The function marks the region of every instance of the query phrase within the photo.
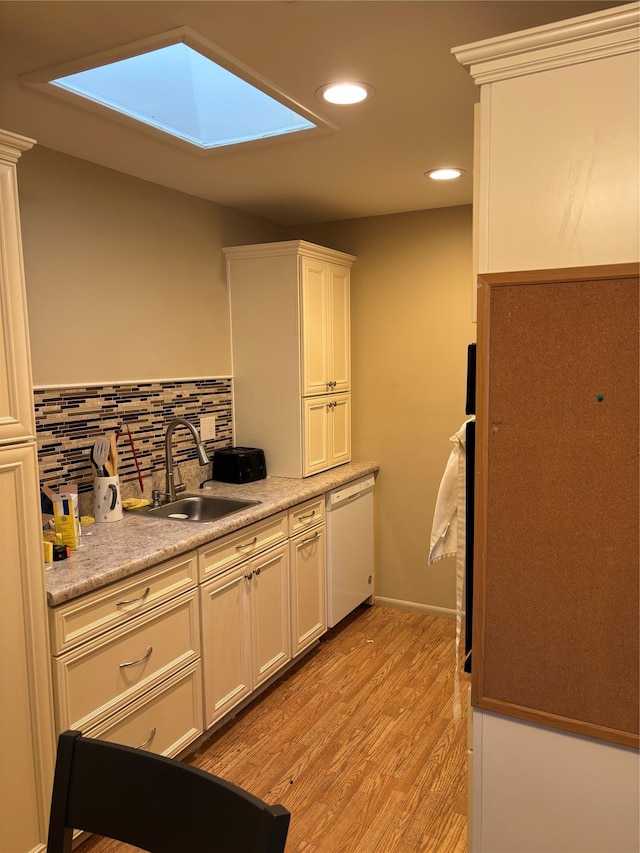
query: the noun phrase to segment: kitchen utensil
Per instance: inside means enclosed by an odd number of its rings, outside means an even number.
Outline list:
[[[90,459],[94,474],[95,477],[101,477],[103,472],[102,472],[97,460],[95,450],[95,445],[92,445],[90,451]]]
[[[110,443],[106,437],[100,437],[95,440],[91,454],[92,461],[99,477],[105,476],[109,476],[109,474],[105,472],[105,464],[108,459],[110,447]]]
[[[109,448],[107,461],[105,463],[105,468],[110,476],[117,476],[118,463],[117,440],[115,434],[112,433],[109,437]]]
[[[128,423],[127,422],[126,427],[134,461],[136,467],[141,493],[144,493],[144,485],[139,463],[137,456],[133,439]]]

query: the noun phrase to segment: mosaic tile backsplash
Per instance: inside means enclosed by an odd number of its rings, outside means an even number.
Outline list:
[[[228,378],[207,378],[203,379],[94,385],[86,387],[35,388],[34,395],[40,481],[54,489],[64,484],[77,484],[80,495],[93,489],[93,473],[90,461],[90,450],[96,438],[121,430],[117,445],[119,453],[119,474],[121,483],[139,480],[127,427],[130,431],[142,477],[146,478],[163,469],[165,462],[164,442],[166,427],[173,417],[187,417],[198,429],[200,416],[215,414],[216,418],[216,439],[204,442],[207,452],[233,445],[232,424],[232,380]],[[197,458],[193,438],[186,429],[176,429],[172,442],[174,462],[178,465]]]

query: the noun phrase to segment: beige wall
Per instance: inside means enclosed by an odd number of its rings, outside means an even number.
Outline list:
[[[36,146],[22,157],[18,174],[34,380],[35,385],[230,375],[231,369],[228,302],[222,245],[279,239],[280,227],[263,220]]]
[[[449,451],[448,439],[464,419],[466,348],[476,333],[470,319],[471,207],[459,207],[290,229],[41,148],[25,153],[18,171],[32,348],[34,382],[38,385],[226,375],[230,372],[229,319],[222,246],[285,239],[306,239],[358,255],[352,276],[352,318],[354,394],[353,427],[354,458],[377,460],[382,465],[378,481],[376,548],[379,596],[433,610],[455,608],[453,559],[427,567],[427,553],[435,499]]]
[[[475,326],[471,321],[471,206],[465,206],[300,227],[299,237],[355,254],[358,258],[352,270],[353,457],[376,460],[382,465],[377,484],[376,554],[378,595],[399,602],[410,602],[437,611],[455,608],[455,563],[452,558],[427,566],[428,547],[437,492],[450,449],[449,438],[465,419],[467,343],[475,340]]]

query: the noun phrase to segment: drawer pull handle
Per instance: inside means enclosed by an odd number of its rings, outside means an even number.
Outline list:
[[[258,542],[258,538],[256,535],[251,542],[242,544],[236,545],[236,550],[242,550],[246,549],[251,548]]]
[[[133,604],[140,603],[144,602],[148,596],[150,592],[150,587],[147,587],[144,592],[140,597],[132,599],[126,600],[120,600],[116,602],[116,607],[125,606]]]
[[[154,738],[157,730],[155,726],[151,731],[149,738],[146,741],[139,745],[134,748],[138,749],[143,749],[151,743],[151,742]]]
[[[148,649],[145,655],[138,659],[133,661],[125,662],[119,664],[119,668],[126,668],[140,664],[146,662],[149,658],[153,650],[152,646],[148,648]]]
[[[316,515],[316,513],[315,509],[308,513],[299,515],[299,520],[302,521],[306,520],[311,519]]]
[[[308,538],[304,539],[301,540],[301,544],[307,544],[313,542],[320,536],[320,533],[317,529],[314,534]]]

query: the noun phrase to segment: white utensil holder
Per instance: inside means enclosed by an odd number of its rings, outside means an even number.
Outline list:
[[[111,477],[98,477],[94,479],[94,517],[97,522],[112,522],[121,520],[123,516],[121,498],[119,476]]]

